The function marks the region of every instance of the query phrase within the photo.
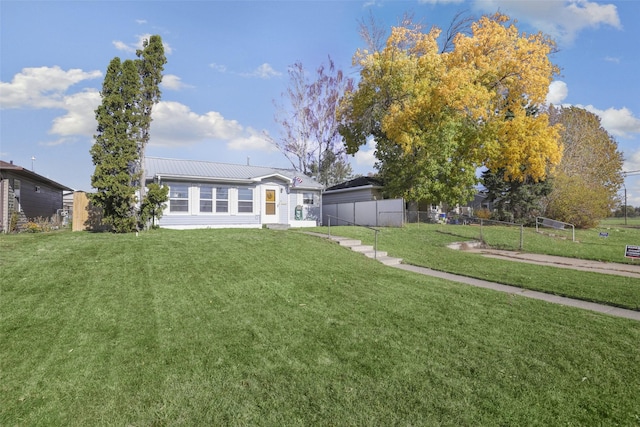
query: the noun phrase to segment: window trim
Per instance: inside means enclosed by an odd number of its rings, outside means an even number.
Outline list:
[[[236,187],[237,195],[237,213],[240,215],[250,215],[254,214],[255,210],[255,203],[254,199],[255,195],[255,187]],[[250,198],[246,199],[241,198],[241,190],[246,190],[250,191]],[[250,204],[251,210],[249,211],[245,211],[241,209],[242,204]]]
[[[215,204],[215,208],[214,213],[219,214],[224,214],[228,215],[231,214],[230,209],[230,199],[231,201],[230,192],[230,187],[224,186],[215,186],[214,189],[215,193],[214,196]],[[226,210],[218,210],[218,203],[222,202],[226,203]],[[223,190],[222,189],[226,190],[226,198],[219,198],[219,190]]]
[[[190,213],[190,186],[188,183],[170,182],[166,184],[169,186],[169,194],[168,213],[175,215],[184,215]],[[173,210],[173,200],[178,201],[186,201],[186,210]],[[179,193],[179,190],[175,188],[184,188],[185,190],[186,197],[180,197],[172,196],[173,192]]]
[[[201,214],[211,214],[215,213],[214,207],[215,195],[215,188],[211,185],[199,185],[199,201],[198,205],[199,209],[198,212]],[[202,204],[203,200],[205,202],[209,202],[210,206],[210,210],[202,210]],[[210,190],[210,197],[206,198],[203,198],[203,189]]]

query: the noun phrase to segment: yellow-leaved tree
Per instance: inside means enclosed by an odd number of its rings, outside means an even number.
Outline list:
[[[476,169],[485,166],[494,170],[503,169],[508,180],[541,179],[562,159],[558,126],[550,126],[548,116],[537,108],[545,100],[550,82],[559,69],[548,59],[555,47],[553,41],[541,33],[531,35],[521,34],[506,15],[483,16],[471,25],[469,34],[459,33],[454,37],[451,49],[439,49],[438,40],[440,29],[433,27],[427,32],[410,22],[393,28],[384,46],[374,51],[358,50],[352,60],[360,69],[360,80],[356,89],[345,94],[337,114],[341,122],[340,130],[349,153],[353,154],[372,137],[376,145],[377,168],[390,195],[412,201],[427,200],[452,204],[465,202],[472,197],[477,182]]]
[[[617,194],[623,182],[623,155],[618,149],[618,145],[614,138],[602,127],[598,116],[586,110],[576,107],[561,108],[551,107],[549,112],[552,123],[562,124],[561,138],[564,149],[563,158],[553,175],[553,189],[547,200],[546,216],[575,225],[580,228],[590,228],[596,226],[600,220],[610,215],[617,202]]]

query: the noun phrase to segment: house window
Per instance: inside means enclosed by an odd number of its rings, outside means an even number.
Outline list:
[[[205,213],[211,213],[213,208],[213,187],[207,186],[201,186],[200,189],[200,212]]]
[[[188,186],[184,184],[171,184],[170,187],[169,202],[169,206],[170,212],[188,212]]]
[[[229,195],[228,188],[224,187],[216,187],[216,212],[228,212]]]
[[[238,213],[253,213],[253,188],[238,188]]]
[[[314,203],[314,194],[310,192],[307,192],[303,193],[303,204],[308,205],[313,205]]]

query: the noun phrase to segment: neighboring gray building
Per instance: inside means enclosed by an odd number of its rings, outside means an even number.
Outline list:
[[[277,224],[295,227],[310,227],[318,225],[321,219],[322,185],[316,181],[294,170],[255,166],[229,164],[203,161],[170,159],[147,157],[145,161],[145,183],[155,182],[169,187],[169,201],[161,219],[158,223],[163,228],[186,229],[195,228],[228,228],[235,227],[258,228],[264,225]]]
[[[362,201],[383,200],[383,188],[382,181],[377,178],[362,176],[333,186],[328,188],[324,191],[322,201],[324,205],[332,204],[358,202]]]
[[[63,208],[63,191],[72,191],[72,189],[10,162],[0,161],[0,232],[10,232],[11,225],[15,226],[39,218],[50,219],[58,214]],[[15,218],[12,225],[12,216],[16,214]]]

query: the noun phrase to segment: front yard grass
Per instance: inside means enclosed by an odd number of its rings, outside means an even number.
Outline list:
[[[410,224],[402,228],[382,228],[378,237],[378,248],[402,259],[407,263],[462,275],[568,297],[636,310],[640,310],[640,281],[636,278],[618,276],[521,263],[505,260],[487,258],[481,255],[447,248],[450,243],[479,239],[479,226],[423,224]],[[578,231],[576,243],[570,239],[547,236],[530,229],[525,229],[524,251],[612,262],[633,263],[624,257],[625,243],[640,242],[640,230],[627,229],[615,231],[609,229],[609,237],[600,237],[598,230]],[[483,239],[491,246],[506,249],[518,250],[521,230],[514,227],[491,226],[482,228]],[[365,243],[372,245],[374,241],[374,232],[364,227],[331,227],[331,234],[360,239]],[[317,231],[328,232],[326,226]]]
[[[322,239],[298,233],[263,230],[160,230],[139,235],[64,233],[0,236],[0,425],[571,425],[636,425],[640,420],[640,352],[640,325],[636,322],[417,275],[388,267]]]

